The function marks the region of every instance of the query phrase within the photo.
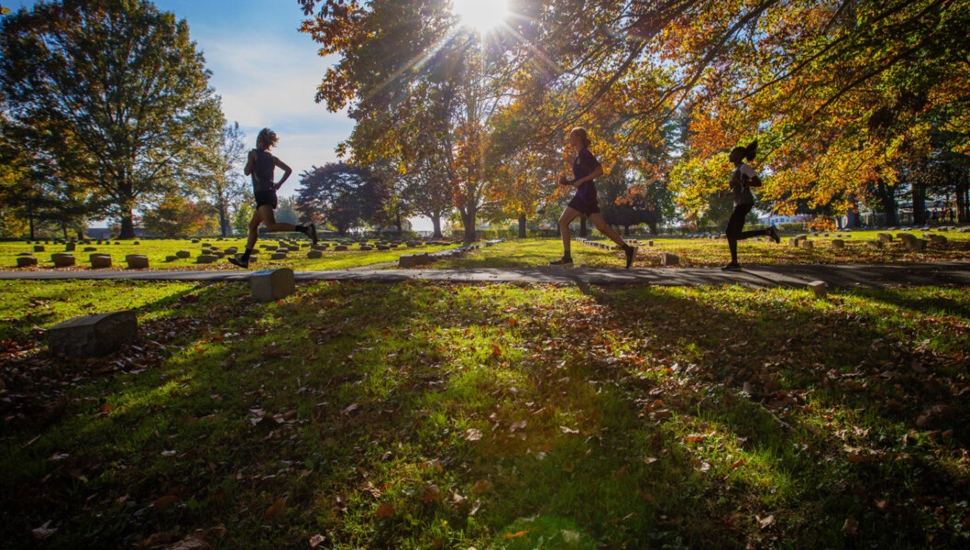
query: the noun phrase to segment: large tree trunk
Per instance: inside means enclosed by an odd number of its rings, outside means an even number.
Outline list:
[[[890,226],[894,226],[898,225],[897,218],[897,207],[894,187],[885,184],[883,180],[879,178],[876,189],[878,198],[883,208],[885,215],[885,225]]]
[[[133,216],[131,210],[129,210],[121,217],[121,226],[119,239],[135,239],[135,234],[133,220]]]
[[[970,219],[970,213],[968,207],[968,191],[970,188],[967,177],[964,173],[958,180],[956,187],[956,197],[957,219],[957,223],[967,223]]]
[[[224,239],[229,236],[229,221],[226,206],[225,204],[221,204],[219,209],[220,225],[221,231],[221,235]]]
[[[441,215],[436,215],[431,217],[433,225],[433,232],[434,230],[433,237],[435,239],[442,239],[443,237],[441,231]]]
[[[35,221],[32,207],[28,205],[28,218],[29,224],[30,240],[36,240],[35,235]]]
[[[469,244],[475,242],[477,238],[475,229],[475,225],[477,213],[477,208],[471,205],[466,205],[465,209],[461,210],[461,214],[464,230],[464,234],[463,239],[464,243]]]
[[[630,227],[631,226],[627,225],[625,226],[624,227],[624,236],[629,237],[630,235]]]
[[[922,225],[928,222],[926,215],[926,190],[924,185],[914,183],[912,187],[912,195],[913,221],[914,225]]]
[[[520,213],[518,220],[518,224],[519,228],[518,233],[518,237],[521,239],[525,239],[527,236],[527,230],[526,225],[527,219],[525,213]]]

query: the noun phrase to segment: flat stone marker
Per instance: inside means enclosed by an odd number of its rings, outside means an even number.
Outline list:
[[[271,259],[274,260],[283,260],[287,258],[287,253],[285,252],[278,252],[271,255]]]
[[[137,317],[133,311],[118,312],[80,317],[63,322],[48,330],[48,345],[51,353],[82,357],[98,357],[114,353],[127,343],[134,341],[137,337]]]
[[[260,245],[260,249],[261,248],[268,251],[275,251],[280,247],[276,245],[272,245],[264,244],[265,245]]]
[[[826,282],[822,281],[813,281],[806,286],[813,294],[817,298],[824,298],[828,293],[828,286]]]
[[[252,297],[256,300],[263,303],[275,301],[295,293],[295,279],[293,270],[288,268],[282,268],[280,269],[266,270],[254,272],[250,278],[250,282]]]
[[[173,262],[177,261],[179,259],[178,256],[170,255],[168,256],[167,256],[165,261],[170,263]]]
[[[97,251],[97,247],[91,246],[87,246],[89,247],[84,247],[83,250],[85,252],[93,252]]]
[[[45,246],[41,245],[36,245],[34,247],[33,246],[35,254],[37,252],[44,252],[46,251]]]
[[[800,248],[807,250],[813,250],[814,248],[814,243],[811,241],[806,240],[802,240],[799,244]]]
[[[403,269],[416,267],[418,265],[418,255],[402,255],[399,259],[399,263],[398,267]]]
[[[948,243],[947,238],[941,235],[930,235],[929,242],[934,245],[944,245]]]
[[[868,247],[877,249],[881,249],[883,246],[883,241],[879,240],[875,240],[877,241],[869,241],[866,243]]]
[[[910,242],[916,240],[916,238],[914,235],[907,233],[901,233],[897,235],[898,238],[905,243]]]
[[[38,265],[38,261],[36,257],[30,256],[21,256],[17,258],[17,268],[29,267]]]
[[[348,249],[349,248],[345,245],[338,245],[334,247],[334,251],[347,251]]]
[[[203,254],[196,257],[196,264],[209,264],[213,263],[218,259],[215,255]]]
[[[65,251],[68,252],[72,252],[76,251],[76,243],[72,242],[71,243],[67,243],[65,246]]]
[[[52,255],[51,258],[55,265],[55,267],[69,267],[74,266],[76,261],[73,254],[67,253],[58,253]]]
[[[229,255],[233,255],[238,253],[238,248],[236,247],[230,247],[225,250],[225,254]]]
[[[660,254],[661,265],[666,266],[674,266],[679,265],[680,259],[677,255],[670,253],[664,252]]]
[[[176,252],[177,259],[178,258],[183,259],[187,259],[191,257],[191,251],[181,250]]]
[[[323,252],[319,250],[310,250],[307,254],[307,258],[310,259],[321,259],[323,256]]]
[[[905,248],[910,251],[921,252],[925,250],[928,241],[921,239],[917,239],[913,238],[915,239],[905,241]]]
[[[97,269],[112,268],[112,263],[111,256],[107,254],[93,254],[89,256],[89,260],[93,269]]]
[[[132,255],[127,255],[126,259],[129,269],[145,269],[149,268],[149,261],[147,255],[142,255],[134,254]]]

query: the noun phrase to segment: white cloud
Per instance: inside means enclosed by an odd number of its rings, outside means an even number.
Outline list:
[[[294,176],[281,191],[282,196],[293,194],[299,174],[315,166],[338,160],[335,150],[340,142],[348,138],[353,128],[353,123],[344,112],[329,113],[325,105],[314,102],[317,87],[335,58],[321,58],[310,38],[300,34],[286,40],[271,36],[249,36],[246,32],[228,34],[206,28],[196,28],[192,34],[205,56],[207,65],[212,72],[211,84],[222,99],[223,110],[228,121],[237,121],[246,133],[247,147],[255,146],[255,135],[263,127],[271,127],[280,135],[280,143],[273,152],[294,169]]]

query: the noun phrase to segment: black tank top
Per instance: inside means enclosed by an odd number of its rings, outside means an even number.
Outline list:
[[[274,180],[275,163],[272,155],[267,151],[260,149],[256,149],[256,157],[251,174],[254,192],[267,191],[275,191]]]

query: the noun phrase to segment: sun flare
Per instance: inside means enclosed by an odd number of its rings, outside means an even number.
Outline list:
[[[508,0],[452,0],[453,10],[460,20],[462,25],[466,26],[482,34],[486,34],[494,30],[505,21],[509,14]]]

